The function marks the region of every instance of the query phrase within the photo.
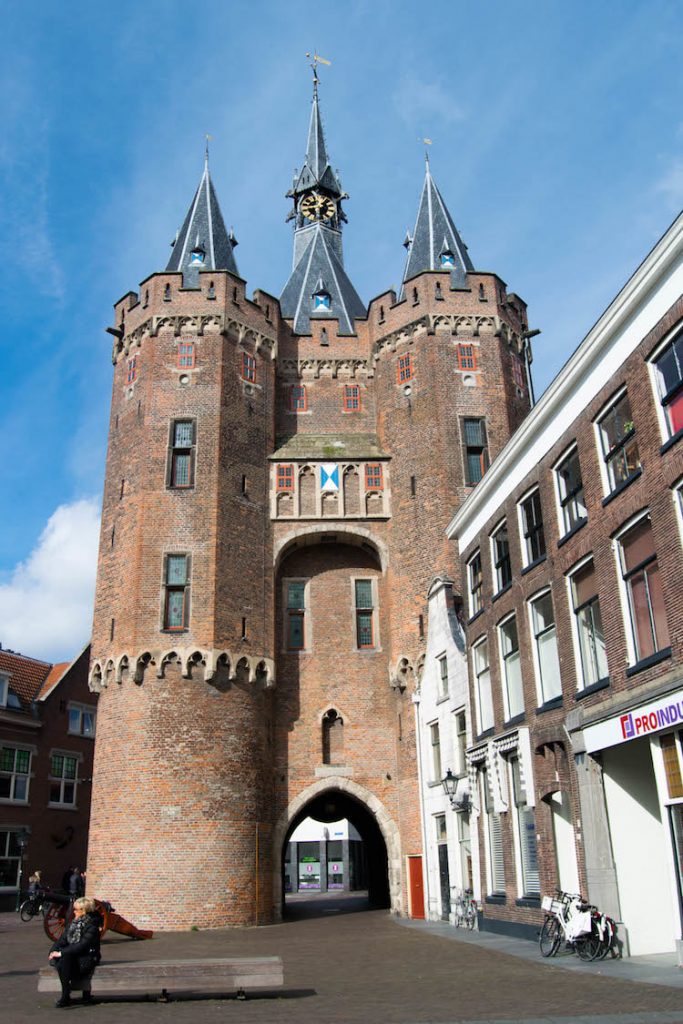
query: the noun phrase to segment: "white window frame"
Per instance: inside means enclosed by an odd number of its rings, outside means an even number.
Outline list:
[[[480,769],[478,773],[479,777],[481,807],[484,820],[484,835],[486,870],[486,891],[489,896],[505,896],[507,881],[505,875],[505,860],[504,856],[505,844],[502,834],[503,828],[502,812],[495,810],[495,806],[489,783],[489,765]],[[494,872],[491,837],[490,833],[491,827],[491,815],[495,815],[500,830],[502,855],[502,886],[497,887],[495,883],[501,879],[494,879]]]
[[[53,785],[60,784],[60,800],[53,800],[50,793],[48,806],[52,808],[60,808],[73,810],[77,809],[78,783],[82,781],[79,777],[79,768],[83,760],[83,755],[77,752],[58,749],[54,749],[49,752],[49,772],[48,781],[50,792]],[[76,762],[75,775],[73,779],[67,778],[64,773],[60,776],[54,775],[52,769],[52,763],[53,757],[68,758]],[[64,801],[64,792],[67,784],[73,784],[73,802]]]
[[[580,526],[588,517],[585,499],[585,488],[583,482],[583,471],[578,449],[578,444],[576,441],[567,448],[555,462],[552,467],[557,518],[561,530],[560,537],[564,537]],[[566,505],[564,505],[559,473],[561,467],[572,455],[577,457],[581,474],[581,488],[584,498],[583,503],[585,511],[585,515],[577,520],[574,526],[567,526],[565,518],[565,511]],[[577,500],[573,497],[572,501]]]
[[[623,574],[621,550],[621,538],[644,519],[648,519],[652,526],[652,516],[649,508],[640,511],[622,525],[612,539],[612,545],[616,566],[619,594],[621,603],[629,663],[630,668],[643,660],[651,656],[638,657],[635,630],[627,583]],[[659,556],[655,549],[655,556],[659,567]],[[653,655],[659,654],[664,648],[659,648]],[[669,646],[671,643],[671,637],[669,633]],[[667,631],[668,629],[668,616],[667,618]]]
[[[351,577],[351,600],[353,612],[353,648],[354,652],[375,653],[381,649],[379,630],[378,592],[377,577],[363,574]],[[372,646],[359,647],[357,640],[357,625],[358,611],[365,611],[356,606],[356,582],[367,582],[371,582],[372,603],[372,619],[373,641]],[[305,609],[308,613],[308,603]]]
[[[683,478],[679,478],[672,486],[672,495],[676,511],[676,520],[678,524],[679,532],[681,543],[683,546]]]
[[[551,586],[546,586],[528,597],[527,602],[527,618],[532,652],[538,707],[542,707],[550,701],[562,696],[563,694],[557,625],[556,604]],[[534,628],[534,621],[533,604],[546,595],[550,596],[553,610],[555,634],[555,645],[556,649],[560,683],[560,692],[551,697],[545,697],[539,653],[537,643],[537,635]]]
[[[0,775],[4,778],[10,775],[10,796],[6,797],[0,797],[0,804],[5,805],[11,804],[26,806],[29,802],[30,785],[33,775],[32,768],[33,760],[36,750],[34,747],[8,742],[2,742],[0,746],[15,751],[14,762],[14,767],[11,772],[0,770]],[[26,752],[29,756],[28,771],[25,773],[16,771],[16,751]],[[17,799],[14,795],[16,788],[17,776],[26,779],[26,790],[25,797]]]
[[[491,531],[489,536],[493,591],[495,595],[507,589],[511,584],[513,576],[512,571],[510,545],[510,532],[507,517],[503,517]],[[496,562],[496,554],[495,537],[504,527],[507,531],[508,539],[508,560],[510,568],[510,583],[499,584],[498,576],[499,571]]]
[[[522,553],[523,569],[540,561],[547,556],[547,544],[545,524],[540,493],[540,484],[535,484],[524,493],[517,501],[517,516],[520,544],[520,548]],[[524,522],[525,516],[523,506],[534,494],[538,494],[539,502],[541,510],[541,528],[544,540],[544,552],[536,558],[531,557],[529,541],[525,534],[525,526]]]
[[[618,483],[612,486],[609,476],[606,454],[603,445],[603,437],[601,424],[611,409],[617,405],[625,395],[628,395],[628,388],[626,383],[607,400],[593,419],[593,425],[596,448],[603,491],[603,496],[608,497],[618,491],[621,486],[627,482]]]
[[[670,428],[659,386],[658,373],[655,363],[663,354],[666,349],[675,342],[677,337],[683,331],[680,320],[666,335],[649,357],[647,362],[653,394],[662,440],[665,444],[675,434]]]
[[[505,721],[508,721],[525,713],[524,682],[522,668],[519,625],[517,619],[516,613],[512,612],[497,623],[497,637]],[[521,702],[521,709],[513,712],[510,703],[510,698],[507,662],[504,651],[504,640],[503,629],[514,621],[517,638],[517,662],[519,670],[519,679]]]
[[[445,652],[436,657],[436,661],[438,669],[438,684],[437,701],[441,701],[447,699],[450,691],[449,684],[449,678],[447,654]]]
[[[468,773],[466,752],[468,744],[468,728],[466,707],[462,706],[453,712],[453,726],[452,733],[454,740],[454,751],[455,775],[459,778],[466,777]],[[464,730],[459,729],[459,724],[461,717],[464,721]]]
[[[520,774],[523,769],[521,753],[518,747],[507,752],[505,759],[505,766],[508,777],[508,783],[510,798],[510,810],[514,823],[512,830],[515,866],[515,873],[518,898],[525,899],[535,899],[540,897],[540,862],[537,833],[536,808],[527,802],[522,805],[518,804],[515,790],[514,775],[512,760],[516,759],[520,767]],[[520,811],[522,807],[532,812],[534,823],[534,833],[536,849],[537,870],[539,874],[539,891],[529,892],[525,884],[524,869],[524,861],[522,847],[522,823]]]
[[[7,702],[9,687],[9,676],[0,673],[0,707],[7,707]]]
[[[90,705],[73,702],[69,702],[67,706],[68,722],[67,734],[72,735],[79,736],[83,738],[94,739],[96,734],[96,727],[97,711],[95,705]],[[92,732],[88,733],[83,730],[84,718],[86,714],[92,715]],[[71,712],[78,712],[79,716],[79,724],[78,729],[73,729],[71,723]]]
[[[428,723],[428,731],[430,750],[430,777],[429,781],[434,785],[441,783],[443,776],[443,771],[441,749],[441,733],[439,720],[438,719]],[[438,741],[434,743],[435,735]]]
[[[572,644],[574,656],[577,685],[577,692],[581,692],[595,683],[586,683],[583,668],[583,660],[581,654],[581,644],[578,618],[574,606],[572,582],[572,577],[592,561],[595,569],[595,560],[593,551],[574,564],[565,574],[566,587],[568,605],[571,614],[572,630]],[[596,592],[597,599],[599,605],[599,596]],[[602,620],[602,608],[600,614]]]
[[[484,608],[483,593],[483,568],[482,553],[479,547],[471,556],[467,563],[468,597],[468,603],[471,618]],[[477,557],[479,557],[480,567],[480,585],[478,590],[479,604],[478,608],[474,608],[473,568],[473,563]]]
[[[495,714],[493,704],[493,695],[491,675],[491,662],[488,637],[484,635],[474,642],[471,649],[473,678],[475,682],[475,700],[477,712],[477,720],[480,734],[487,731],[495,725]],[[477,651],[481,649],[486,644],[487,652],[488,693],[490,708],[490,722],[485,724],[483,720],[480,680],[484,673],[480,676],[477,672]]]

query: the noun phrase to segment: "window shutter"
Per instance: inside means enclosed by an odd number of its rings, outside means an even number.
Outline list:
[[[491,893],[505,893],[505,877],[503,844],[501,820],[500,814],[492,812],[488,814],[489,822],[490,857],[491,867]]]

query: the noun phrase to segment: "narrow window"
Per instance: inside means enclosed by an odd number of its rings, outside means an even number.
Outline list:
[[[628,395],[624,392],[598,421],[598,426],[603,458],[607,475],[610,492],[632,479],[639,472],[641,467],[633,420]]]
[[[112,526],[110,538],[110,546],[112,550],[114,548],[115,540],[115,526]]]
[[[591,686],[608,677],[608,669],[605,640],[594,565],[592,558],[570,576],[570,584],[575,627],[578,638],[581,672],[580,689]]]
[[[0,868],[2,872],[2,886],[15,890],[19,888],[20,866],[24,851],[20,849],[17,839],[19,834],[18,830],[4,829],[0,831]]]
[[[483,769],[480,774],[484,809],[486,814],[487,828],[487,865],[488,887],[490,895],[505,895],[505,874],[501,814],[495,811],[487,771]]]
[[[469,370],[476,370],[477,366],[476,351],[474,345],[470,344],[458,344],[456,351],[457,367],[460,371]]]
[[[175,420],[172,422],[171,439],[170,466],[170,475],[169,484],[171,488],[183,489],[192,487],[194,483],[194,454],[195,450],[194,423],[190,420]]]
[[[464,709],[455,713],[455,747],[456,775],[461,778],[467,774],[467,761],[466,756],[467,742],[466,714]]]
[[[441,755],[439,724],[436,722],[429,725],[430,735],[431,757],[431,782],[440,782],[442,778]]]
[[[379,323],[383,323],[385,319],[385,315],[384,308],[385,307],[381,306],[379,308]]]
[[[417,288],[413,288],[412,293],[413,301],[413,305],[415,305],[419,304],[419,297]]]
[[[637,662],[669,646],[669,637],[662,586],[651,528],[649,515],[641,519],[618,539],[620,563],[623,581],[627,592],[631,631]]]
[[[470,617],[475,615],[483,608],[483,594],[482,587],[483,581],[481,556],[480,551],[476,551],[468,563],[469,601]]]
[[[138,357],[137,354],[128,360],[127,369],[127,384],[133,384],[137,378],[138,369],[137,364]]]
[[[112,617],[110,623],[110,642],[114,640],[115,632],[115,618]]]
[[[420,639],[424,639],[424,618],[421,613],[418,617],[418,634]]]
[[[49,798],[49,804],[74,807],[76,804],[77,772],[78,761],[76,757],[63,754],[53,754],[50,761]]]
[[[241,640],[245,641],[248,639],[247,628],[247,621],[246,617],[242,617],[241,624]]]
[[[171,300],[171,287],[168,282],[165,286],[164,292],[163,301],[170,302]]]
[[[188,620],[189,576],[188,555],[173,554],[166,556],[165,588],[164,605],[164,629],[178,631],[187,628]]]
[[[560,696],[562,692],[562,687],[553,604],[550,590],[530,602],[531,623],[534,646],[535,663],[538,677],[541,705]]]
[[[467,418],[462,421],[462,427],[464,451],[465,477],[468,485],[473,486],[481,480],[488,467],[489,462],[485,418]]]
[[[522,897],[536,898],[540,896],[540,883],[534,809],[528,806],[526,790],[518,755],[514,754],[509,757],[509,765],[513,797],[515,806],[522,881]]]
[[[475,689],[478,707],[479,723],[479,730],[481,734],[494,726],[494,721],[489,660],[488,647],[488,641],[483,639],[473,647],[472,655],[475,680]]]
[[[526,566],[530,565],[545,556],[546,552],[540,493],[537,489],[519,505],[521,521],[524,556]]]
[[[513,381],[519,390],[524,391],[526,386],[524,367],[521,358],[517,355],[513,353],[511,356],[511,365]]]
[[[406,354],[398,357],[397,366],[397,383],[403,383],[413,379],[414,373],[414,369],[411,358],[411,353]]]
[[[484,285],[485,284],[481,283],[479,285],[479,300],[482,301],[486,301],[486,297]]]
[[[439,678],[439,694],[441,698],[447,697],[449,692],[449,685],[448,670],[447,657],[444,655],[436,659],[438,660]]]
[[[344,725],[343,720],[336,710],[330,709],[323,718],[322,727],[322,745],[323,763],[330,765],[342,765],[344,761]]]
[[[411,475],[410,480],[411,497],[415,497],[417,493],[417,484],[415,475]]]
[[[305,581],[288,581],[286,585],[286,645],[288,650],[303,650],[305,645]]]
[[[508,720],[524,713],[524,705],[521,662],[516,618],[514,615],[499,626],[499,640],[503,669],[503,676]]]
[[[683,331],[654,359],[654,364],[660,402],[663,409],[669,438],[673,436],[683,428]]]
[[[123,498],[125,490],[125,478],[121,479],[120,489],[119,500]]]
[[[293,464],[278,464],[276,471],[276,489],[278,492],[285,491],[294,491],[294,468]]]
[[[248,492],[248,480],[244,473],[241,477],[241,495],[246,496]]]
[[[255,383],[255,367],[256,365],[255,358],[247,353],[242,353],[242,379],[250,383]]]
[[[177,358],[177,364],[178,368],[195,368],[195,342],[182,341],[178,343]]]
[[[31,759],[31,751],[7,746],[1,746],[0,751],[0,799],[21,803],[26,803],[28,799]]]
[[[355,589],[356,629],[356,644],[359,649],[365,649],[374,647],[374,621],[373,584],[372,580],[355,580]]]
[[[291,385],[290,390],[290,412],[307,411],[307,394],[305,385]]]
[[[493,567],[494,571],[494,587],[498,593],[511,585],[512,578],[507,524],[503,522],[491,537]]]
[[[562,524],[566,534],[587,518],[587,514],[578,452],[575,448],[556,467],[555,474],[560,503]]]
[[[352,412],[359,411],[360,407],[360,385],[344,385],[343,392],[343,410]]]
[[[383,472],[382,465],[377,463],[374,463],[365,465],[365,484],[366,490],[383,491]]]

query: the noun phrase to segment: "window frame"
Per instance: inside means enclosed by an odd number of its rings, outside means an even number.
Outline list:
[[[22,853],[16,839],[21,829],[3,824],[0,828],[0,861],[4,861],[10,863],[16,860],[16,870],[14,874],[14,882],[8,885],[0,884],[0,892],[5,893],[15,892],[19,889],[20,866],[22,859]],[[12,855],[12,837],[14,837],[14,846],[16,849],[16,854]],[[3,834],[7,837],[3,844]]]
[[[558,516],[558,521],[563,531],[561,536],[566,536],[581,526],[588,518],[579,452],[577,442],[565,450],[552,467]],[[574,456],[578,464],[579,470],[579,486],[570,491],[566,486],[566,480],[561,475],[562,468]],[[583,508],[583,515],[578,515],[577,510],[581,504]],[[571,522],[572,516],[577,517]],[[574,510],[568,512],[569,508]]]
[[[0,708],[7,708],[9,689],[9,676],[3,673],[0,673]]]
[[[489,643],[488,636],[484,635],[473,642],[471,650],[472,666],[477,714],[477,720],[480,735],[494,728],[495,723],[495,714],[493,702],[493,697]],[[485,649],[486,663],[482,666],[478,665],[479,653]],[[482,681],[485,682],[487,690],[486,701],[482,701]],[[488,714],[485,719],[484,715],[485,710]]]
[[[128,386],[132,385],[136,382],[138,375],[138,352],[130,356],[127,361],[126,382]]]
[[[540,708],[563,697],[562,677],[557,630],[557,620],[555,604],[551,586],[547,586],[527,597],[527,616],[531,641],[538,706]],[[542,667],[540,639],[549,635],[554,630],[555,646],[555,657],[557,665],[557,680],[559,684],[559,690],[552,693],[546,689]],[[552,626],[545,626],[537,631],[535,622],[536,616],[534,606],[548,596],[550,600],[553,616]]]
[[[496,629],[500,664],[505,722],[525,714],[524,683],[522,668],[519,628],[516,613],[512,612],[504,617],[497,625]],[[513,671],[508,665],[515,665],[518,676],[517,684],[518,688],[517,700],[514,705],[511,699],[511,681],[514,685]],[[516,647],[512,646],[506,651],[505,639],[508,635],[506,631],[513,624],[516,636]]]
[[[48,778],[49,792],[48,807],[53,808],[77,809],[77,797],[79,778],[79,766],[82,762],[82,756],[77,752],[55,749],[50,751],[49,758],[49,767]],[[54,760],[60,757],[63,762],[62,775],[57,775],[54,771]],[[68,777],[65,773],[67,759],[74,762],[74,774],[72,778]],[[65,791],[68,786],[73,786],[73,795],[71,800],[64,799]],[[53,788],[59,784],[60,798],[57,800],[53,799]]]
[[[255,356],[245,351],[242,351],[241,370],[241,379],[246,383],[255,384],[256,378],[256,361]]]
[[[468,416],[460,418],[460,426],[462,442],[464,478],[465,485],[472,487],[481,481],[489,467],[488,437],[486,416]],[[478,423],[480,430],[480,444],[475,444],[468,443],[467,423]],[[470,457],[477,460],[479,474],[475,480],[471,470]]]
[[[376,578],[367,576],[359,577],[353,576],[352,581],[352,587],[354,614],[354,626],[355,650],[360,651],[376,650],[378,646],[377,639],[377,605]],[[369,583],[371,605],[358,605],[358,583]],[[369,618],[371,634],[371,642],[367,644],[360,642],[361,634],[361,618]]]
[[[85,738],[94,739],[96,734],[97,713],[95,705],[88,705],[69,701],[67,705],[67,714],[68,718],[67,727],[67,734]],[[86,732],[84,728],[84,720],[86,715],[90,716],[92,720],[92,731]],[[72,713],[78,713],[78,729],[72,728]]]
[[[196,420],[190,417],[181,417],[170,420],[167,480],[167,488],[171,490],[192,490],[195,485],[196,441]],[[190,428],[190,444],[177,444],[177,428],[188,424]],[[181,459],[187,460],[187,483],[178,483],[178,468]]]
[[[453,711],[453,729],[452,734],[455,741],[454,746],[455,774],[459,779],[468,776],[467,757],[466,753],[468,744],[467,733],[467,717],[466,706],[463,705]],[[463,727],[461,729],[461,719]]]
[[[365,490],[368,491],[382,492],[384,489],[384,476],[382,463],[366,463],[364,467]]]
[[[361,408],[361,392],[360,385],[356,384],[344,384],[342,394],[342,411],[351,413],[360,412]]]
[[[289,411],[293,413],[305,412],[308,411],[307,388],[305,384],[291,384],[289,390]]]
[[[275,487],[276,493],[293,493],[295,489],[295,482],[296,476],[293,463],[277,463],[275,469]]]
[[[468,602],[470,618],[472,618],[483,610],[484,605],[483,590],[483,567],[481,549],[478,547],[467,562]],[[478,559],[478,583],[474,573],[474,564]]]
[[[446,652],[436,657],[438,669],[438,699],[443,700],[448,698],[450,690],[449,683],[448,660]]]
[[[679,321],[656,348],[647,360],[652,384],[655,397],[663,440],[666,442],[678,437],[683,427],[674,429],[671,415],[669,411],[672,405],[683,400],[683,325]],[[664,357],[670,348],[672,349],[677,370],[680,366],[678,383],[665,392],[663,388],[663,376],[657,365]],[[677,345],[682,349],[680,357],[677,352]]]
[[[30,783],[33,776],[32,767],[32,760],[35,753],[35,748],[26,746],[9,741],[0,743],[0,758],[3,751],[13,751],[12,769],[1,768],[2,763],[0,759],[0,777],[5,778],[9,777],[9,796],[0,796],[0,804],[5,805],[9,804],[26,806],[29,802]],[[17,770],[17,757],[19,753],[28,755],[28,765],[26,771]],[[17,797],[17,784],[20,780],[25,783],[25,790],[23,796]]]
[[[297,654],[311,650],[311,638],[310,633],[311,627],[309,603],[310,599],[310,578],[300,577],[287,577],[282,580],[283,613],[283,647],[285,652],[291,654]],[[302,603],[290,606],[289,591],[291,585],[302,585]],[[292,634],[291,625],[294,620],[300,622],[301,645],[292,644]]]
[[[518,521],[524,568],[528,568],[547,557],[547,546],[546,542],[543,512],[543,506],[541,501],[540,486],[536,485],[524,494],[517,502]],[[526,507],[531,502],[534,516],[538,513],[538,522],[530,523]],[[539,547],[539,552],[535,555],[534,550],[535,545]]]
[[[176,354],[177,368],[182,369],[194,369],[196,366],[196,344],[194,340],[179,340],[177,344],[177,352]],[[183,347],[184,347],[190,351],[183,351]]]
[[[617,408],[625,399],[628,404],[629,414],[633,416],[628,390],[625,385],[608,400],[594,419],[594,427],[604,494],[608,497],[619,492],[640,474],[642,469],[636,437],[637,433],[634,420],[625,421],[632,427],[609,447],[608,435],[604,425],[612,413],[616,413]],[[615,468],[618,458],[622,455],[627,470],[629,456],[626,450],[633,441],[637,466],[620,479]]]
[[[657,552],[654,542],[651,511],[647,509],[624,523],[613,537],[613,543],[617,568],[629,657],[632,666],[669,650],[671,642],[667,612],[665,603]],[[645,588],[653,651],[649,653],[642,653],[637,626],[636,608],[634,602],[632,581],[651,566],[655,566],[659,583],[666,630],[666,643],[655,646],[658,641],[652,605],[650,597],[651,583],[650,575],[645,574]],[[654,554],[627,570],[625,563],[622,539],[647,519],[649,524]]]
[[[510,539],[507,518],[503,518],[494,528],[489,536],[491,557],[491,564],[493,579],[494,597],[508,589],[512,583],[512,570],[510,550]],[[507,554],[499,559],[496,552],[497,536],[505,529],[507,536]],[[505,581],[503,568],[507,565],[507,574],[509,578]]]
[[[595,559],[592,552],[570,568],[566,574],[566,579],[568,594],[568,602],[572,615],[572,631],[578,693],[609,681],[609,666],[606,642],[603,648],[606,671],[604,675],[598,675],[597,670],[599,661],[598,648],[595,639],[595,608],[597,608],[604,641],[604,630],[597,581],[595,587],[595,596],[578,604],[575,596],[576,590],[575,577],[592,564],[595,574]],[[582,639],[584,632],[583,623],[586,618],[580,618],[587,610],[590,618],[589,644],[593,651],[593,660],[596,667],[596,678],[589,681],[587,677],[584,655],[584,646]]]
[[[430,782],[434,785],[441,783],[443,776],[441,749],[440,723],[438,719],[428,723],[430,750]]]
[[[522,760],[518,747],[508,753],[505,759],[510,797],[510,808],[515,818],[514,839],[514,846],[518,893],[521,899],[541,900],[540,870],[535,807],[528,802],[526,786],[522,784]],[[535,868],[529,865],[529,845],[525,840],[527,835],[530,839],[535,859]],[[534,828],[530,830],[524,820],[525,813],[530,815]],[[531,884],[528,882],[531,875]],[[526,837],[524,832],[526,827]]]
[[[187,552],[172,551],[164,554],[163,559],[163,578],[162,631],[176,634],[185,632],[189,629],[190,604],[191,555]],[[181,584],[169,580],[171,560],[175,558],[185,558],[185,582]],[[182,593],[182,601],[181,624],[175,625],[170,624],[172,617],[170,603],[176,593]]]
[[[494,802],[488,779],[490,768],[482,766],[478,771],[480,784],[482,809],[486,819],[486,826],[484,832],[485,839],[486,869],[486,886],[488,895],[494,897],[506,897],[505,859],[504,857],[505,847],[502,816],[500,812],[495,810]],[[498,861],[493,857],[494,838],[499,851]],[[500,875],[497,870],[497,863],[500,868]],[[496,829],[492,827],[495,821]]]
[[[456,349],[456,360],[458,372],[476,372],[478,369],[478,353],[477,348],[472,342],[468,343],[462,343],[458,342]]]
[[[412,353],[409,352],[398,356],[396,366],[397,383],[402,384],[406,383],[414,379],[414,366],[412,358]]]

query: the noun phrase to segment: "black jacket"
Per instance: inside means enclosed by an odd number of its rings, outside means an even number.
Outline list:
[[[103,923],[101,915],[97,912],[85,914],[81,919],[73,919],[59,938],[53,945],[51,951],[57,950],[65,954],[79,958],[79,966],[81,973],[94,969],[100,959],[100,929]],[[90,961],[91,967],[84,961]]]

